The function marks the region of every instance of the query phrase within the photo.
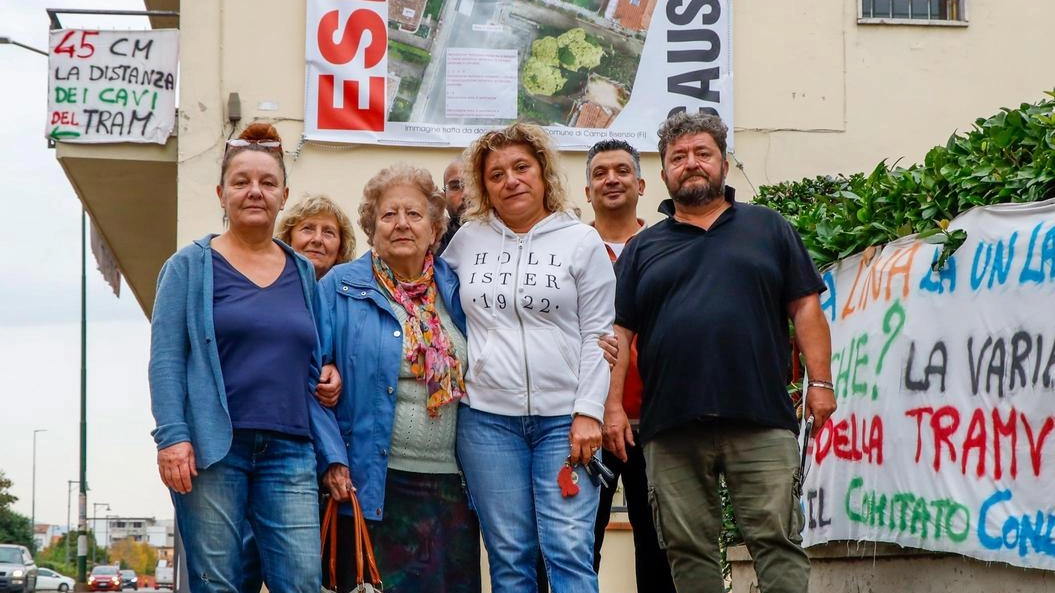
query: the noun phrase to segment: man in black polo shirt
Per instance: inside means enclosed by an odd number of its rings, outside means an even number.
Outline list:
[[[733,189],[726,187],[726,126],[714,115],[678,113],[659,128],[662,178],[671,196],[659,209],[669,218],[645,230],[629,243],[617,263],[616,329],[622,349],[636,336],[644,390],[640,434],[659,535],[666,547],[678,591],[723,591],[717,538],[722,524],[717,475],[724,472],[739,525],[753,558],[761,592],[806,592],[810,564],[801,546],[802,513],[793,487],[798,464],[797,419],[786,389],[790,359],[788,319],[794,323],[797,343],[804,355],[810,380],[805,413],[814,415],[817,430],[837,407],[830,381],[830,332],[817,296],[826,288],[796,232],[780,215],[766,208],[735,202]],[[625,380],[622,361],[613,372],[613,382]]]

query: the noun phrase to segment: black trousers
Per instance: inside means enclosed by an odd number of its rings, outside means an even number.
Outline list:
[[[629,519],[633,532],[637,589],[638,593],[676,593],[665,551],[660,548],[648,495],[648,483],[645,470],[645,462],[637,431],[633,434],[638,446],[627,446],[628,461],[624,463],[613,454],[606,450],[602,452],[602,462],[613,471],[623,484]],[[610,516],[616,485],[614,480],[610,488],[602,487],[595,530],[594,568],[599,571],[601,560],[601,548]]]

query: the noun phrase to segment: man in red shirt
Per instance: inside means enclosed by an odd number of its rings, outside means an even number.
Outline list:
[[[622,480],[627,507],[635,544],[635,564],[638,592],[674,593],[675,589],[665,553],[659,546],[648,498],[648,488],[643,454],[636,442],[641,405],[642,384],[637,367],[637,346],[635,341],[629,349],[630,360],[621,401],[607,407],[605,417],[605,446],[601,459]],[[599,233],[614,264],[628,241],[645,227],[645,222],[637,216],[636,207],[645,187],[645,180],[641,177],[640,158],[637,150],[622,140],[603,140],[594,145],[587,154],[587,174],[586,197],[594,211],[595,219],[593,225]],[[594,570],[600,567],[600,550],[609,520],[615,489],[614,483],[602,489],[595,531]]]

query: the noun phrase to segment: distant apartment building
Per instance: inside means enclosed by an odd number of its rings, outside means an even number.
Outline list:
[[[106,545],[109,546],[114,542],[129,538],[137,542],[149,541],[148,530],[157,523],[153,517],[148,518],[144,517],[109,517],[105,520],[107,524],[104,533],[106,540]]]
[[[174,544],[174,520],[158,520],[153,517],[127,517],[111,516],[98,519],[95,531],[96,538],[99,545],[108,547],[119,541],[129,538],[136,542],[146,543],[159,550],[171,549]]]

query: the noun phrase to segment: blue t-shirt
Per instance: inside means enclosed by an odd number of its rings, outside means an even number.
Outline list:
[[[316,337],[315,327],[307,306],[295,263],[287,253],[285,266],[277,281],[266,287],[259,287],[231,265],[224,257],[214,251],[213,263],[214,281],[214,322],[222,374],[232,426],[236,429],[262,429],[295,436],[310,437],[308,407],[309,374]]]

